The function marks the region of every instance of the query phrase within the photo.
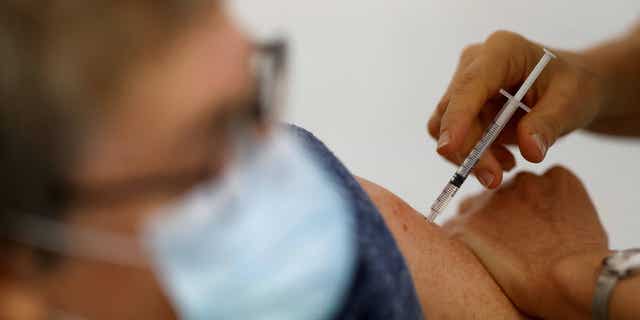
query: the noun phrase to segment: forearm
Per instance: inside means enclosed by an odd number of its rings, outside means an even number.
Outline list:
[[[360,178],[360,183],[379,209],[400,248],[411,272],[418,295],[427,318],[440,319],[444,318],[455,319],[475,318],[480,319],[509,319],[520,318],[519,314],[478,260],[462,243],[448,238],[438,226],[426,222],[422,216],[403,201],[385,189]]]
[[[566,305],[577,310],[586,318],[590,318],[592,311],[592,303],[595,291],[596,282],[602,267],[602,261],[604,257],[608,256],[611,252],[597,252],[578,256],[560,263],[557,269],[556,278],[559,287],[566,299]],[[640,313],[640,306],[638,298],[640,295],[640,276],[637,276],[619,281],[612,293],[609,305],[609,319],[636,319]]]
[[[640,24],[620,37],[584,51],[580,53],[584,67],[593,72],[600,80],[601,112],[589,128],[593,132],[625,136],[640,136],[640,95],[637,94],[640,90]]]

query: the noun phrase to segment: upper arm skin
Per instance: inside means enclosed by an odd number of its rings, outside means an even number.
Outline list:
[[[387,190],[362,178],[358,178],[359,182],[380,211],[388,227],[392,233],[407,263],[425,315],[429,319],[518,319],[522,318],[512,304],[473,254],[459,241],[449,238],[441,228],[426,221],[423,216],[398,197]]]

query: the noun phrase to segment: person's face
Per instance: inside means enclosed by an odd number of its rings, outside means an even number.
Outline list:
[[[122,93],[105,114],[107,118],[94,124],[82,149],[75,170],[70,178],[75,192],[65,224],[139,238],[142,224],[160,208],[177,199],[197,183],[216,175],[225,163],[230,146],[226,144],[224,124],[231,115],[247,107],[254,89],[250,57],[254,47],[219,7],[185,31],[170,47],[131,69],[122,85]],[[17,309],[0,311],[0,319],[3,314],[18,315],[22,319],[28,319],[27,311],[34,317],[49,316],[54,309],[92,319],[170,319],[176,316],[151,267],[141,269],[63,255],[52,268],[29,274],[28,289],[22,284],[17,304],[0,307]]]

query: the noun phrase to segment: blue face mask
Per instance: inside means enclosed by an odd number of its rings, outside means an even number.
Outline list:
[[[25,215],[16,227],[19,231],[11,236],[14,240],[47,250],[75,256],[81,256],[126,266],[145,268],[149,267],[149,259],[140,260],[141,256],[150,256],[151,265],[172,303],[179,318],[192,320],[209,319],[330,319],[339,309],[350,285],[355,263],[355,230],[352,212],[335,183],[311,156],[299,140],[282,132],[253,150],[253,154],[231,168],[222,179],[198,187],[172,206],[154,215],[144,224],[142,253],[133,250],[140,242],[119,235],[74,227],[38,216]],[[57,312],[55,317],[74,319],[82,317],[69,317],[69,313]]]
[[[299,140],[279,132],[277,136],[262,144],[252,156],[235,166],[219,181],[199,187],[174,206],[168,209],[148,223],[144,237],[145,245],[150,249],[156,271],[181,319],[329,319],[339,308],[349,286],[355,263],[355,247],[353,215],[348,204],[339,192],[335,183],[311,156]]]

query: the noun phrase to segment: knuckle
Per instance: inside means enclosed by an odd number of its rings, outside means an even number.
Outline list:
[[[485,42],[489,44],[492,44],[497,43],[495,44],[511,43],[520,39],[519,35],[513,32],[505,30],[498,30],[493,32],[487,37],[487,38]]]
[[[546,174],[548,174],[554,176],[560,176],[571,175],[571,173],[566,167],[559,165],[555,165],[549,169]]]
[[[452,95],[458,95],[463,94],[472,83],[476,80],[477,76],[478,76],[476,71],[474,70],[465,70],[460,76],[457,82],[453,85],[452,90]]]
[[[481,47],[481,45],[477,43],[476,43],[469,45],[464,48],[463,49],[460,56],[460,64],[465,64],[467,63],[475,57],[477,56],[477,54]]]
[[[519,172],[515,177],[514,179],[517,185],[524,185],[533,183],[537,176],[531,172],[523,171],[524,172]]]
[[[485,41],[486,45],[484,52],[485,55],[489,57],[498,64],[498,67],[502,68],[502,73],[507,73],[507,71],[517,69],[515,66],[519,65],[521,61],[523,60],[514,56],[515,48],[525,48],[529,47],[528,42],[525,38],[520,35],[513,32],[503,30],[499,30],[492,33]],[[490,66],[488,67],[495,68],[494,66]]]
[[[434,110],[434,115],[439,114],[443,114],[445,111],[450,101],[449,97],[447,96],[441,99],[436,107],[435,112]]]
[[[431,118],[428,123],[427,126],[428,133],[434,138],[437,139],[439,136],[440,127],[439,122],[437,119],[433,118]]]
[[[552,117],[542,117],[540,120],[540,124],[539,126],[542,132],[541,132],[543,136],[546,140],[545,142],[549,144],[553,141],[550,140],[555,136],[556,126],[554,123],[555,122]]]
[[[538,116],[535,122],[534,128],[536,128],[542,135],[548,147],[552,145],[562,133],[563,121],[559,113],[552,114],[543,114]]]
[[[560,182],[574,183],[581,184],[580,179],[571,171],[564,166],[556,165],[549,169],[545,174],[545,176],[549,176],[553,181]]]
[[[549,117],[544,121],[547,133],[546,141],[549,146],[554,144],[557,139],[563,134],[563,129],[562,120],[555,116],[553,117]]]
[[[543,177],[535,175],[531,173],[523,173],[525,174],[520,174],[515,178],[516,187],[522,200],[527,203],[534,204],[534,205],[542,199],[546,197],[543,195],[551,190],[545,185]]]
[[[474,168],[474,172],[477,172],[483,170],[488,170],[492,172],[502,171],[498,169],[500,167],[497,161],[493,155],[492,155],[490,150],[489,150],[484,154],[482,155],[477,164],[475,170]]]
[[[440,125],[440,130],[441,132],[448,129],[451,129],[452,126],[457,126],[464,118],[465,113],[461,110],[456,109],[452,108],[449,108],[443,115]]]

